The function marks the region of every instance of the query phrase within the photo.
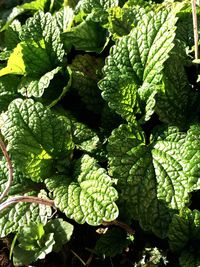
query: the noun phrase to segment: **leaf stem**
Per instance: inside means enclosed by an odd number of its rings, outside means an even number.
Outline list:
[[[193,24],[194,38],[195,54],[195,60],[199,59],[198,58],[198,26],[197,19],[196,4],[196,0],[191,0],[192,8]]]
[[[22,202],[34,203],[41,204],[49,206],[56,207],[54,206],[54,202],[53,200],[43,199],[38,197],[30,196],[15,196],[17,197],[13,197],[0,204],[0,212],[1,212],[5,209],[12,205],[17,203]]]
[[[106,222],[101,223],[105,226],[114,225],[118,226],[123,229],[129,234],[132,235],[134,234],[134,230],[128,225],[125,223],[121,222],[117,220],[113,220],[115,221],[107,222]]]
[[[10,157],[8,154],[6,147],[4,143],[0,137],[0,147],[5,158],[7,162],[9,175],[8,181],[5,189],[1,195],[0,198],[0,203],[4,197],[7,196],[8,193],[12,184],[13,180],[13,168]]]

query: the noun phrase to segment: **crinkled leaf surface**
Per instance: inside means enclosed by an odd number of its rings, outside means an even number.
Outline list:
[[[9,110],[2,115],[2,124],[1,131],[8,143],[9,150],[17,166],[19,166],[23,173],[35,181],[40,181],[52,174],[53,169],[55,164],[55,160],[63,159],[67,159],[69,152],[73,147],[71,139],[70,130],[69,126],[66,121],[52,114],[50,110],[46,108],[40,103],[36,103],[32,100],[27,100],[17,99],[9,105],[8,109]]]
[[[55,243],[53,247],[53,251],[59,251],[62,247],[63,245],[69,241],[70,241],[74,229],[73,225],[67,222],[60,218],[49,221],[45,226],[44,229],[45,229],[45,233],[54,233],[54,237]]]
[[[53,67],[57,67],[57,64],[62,63],[63,58],[64,54],[63,46],[60,39],[60,31],[58,25],[57,27],[56,19],[49,13],[45,13],[41,11],[38,11],[33,17],[28,19],[25,24],[22,28],[22,34],[21,36],[22,40],[27,41],[31,38],[35,43],[40,44],[42,39],[45,45],[46,52]]]
[[[118,6],[118,0],[82,0],[78,5],[78,9],[82,10],[87,14],[89,14],[91,19],[96,22],[99,22],[103,24],[107,22],[108,13],[107,12],[111,7]]]
[[[92,130],[85,125],[81,123],[77,122],[73,122],[72,125],[72,131],[73,141],[77,148],[84,151],[88,153],[94,151],[98,146],[100,142],[98,135]]]
[[[48,217],[50,217],[52,213],[51,208],[47,206],[41,204],[21,203],[20,202],[16,204],[12,206],[12,205],[7,208],[0,213],[0,237],[4,237],[11,233],[17,232],[19,228],[29,224],[30,222],[34,222],[46,224],[47,222]],[[30,192],[28,195],[38,196],[42,196],[35,191],[34,192]],[[41,195],[44,195],[43,191]]]
[[[100,225],[104,221],[111,221],[115,219],[118,215],[118,209],[115,203],[117,199],[118,195],[116,190],[112,186],[114,181],[106,174],[106,171],[98,166],[95,160],[87,155],[86,155],[81,158],[81,160],[77,163],[74,175],[74,180],[70,179],[63,175],[51,177],[45,180],[46,186],[53,194],[54,201],[56,206],[70,218],[75,220],[77,222],[82,224],[86,222],[91,225]]]
[[[143,14],[147,13],[146,12],[145,9],[137,5],[129,7],[130,6],[126,5],[122,8],[118,6],[113,7],[108,10],[108,22],[104,27],[108,28],[108,29],[113,36],[114,40],[125,35],[129,34],[132,28],[135,27],[142,18]]]
[[[20,41],[20,37],[19,36],[21,32],[21,25],[20,21],[16,20],[14,20],[9,26],[5,32],[4,41],[3,43],[7,50],[11,50],[15,48]]]
[[[173,42],[175,35],[175,25],[177,20],[175,12],[166,9],[158,12],[149,12],[143,15],[142,20],[138,22],[137,26],[131,31],[129,35],[123,37],[113,46],[107,59],[104,69],[105,78],[99,82],[103,97],[116,112],[129,121],[133,120],[135,116],[135,112],[139,112],[138,107],[144,108],[146,100],[144,96],[149,97],[148,84],[151,84],[150,88],[151,90],[153,85],[157,85],[161,82],[163,65],[167,58],[169,53],[173,47]],[[154,90],[158,90],[156,86]],[[140,100],[143,104],[141,105]]]
[[[192,161],[192,157],[196,157],[196,163],[199,153],[199,141],[197,135],[194,136],[194,129],[199,132],[200,126],[189,129],[187,134],[179,132],[177,127],[170,127],[157,133],[152,139],[150,144],[146,146],[146,142],[142,131],[135,125],[121,125],[118,129],[114,130],[109,140],[108,150],[110,170],[110,174],[116,178],[119,178],[118,185],[121,192],[121,198],[128,206],[133,218],[138,219],[145,230],[151,230],[159,236],[164,237],[167,235],[167,229],[173,213],[182,208],[189,202],[189,193],[197,186],[199,182],[195,172],[197,169]]]

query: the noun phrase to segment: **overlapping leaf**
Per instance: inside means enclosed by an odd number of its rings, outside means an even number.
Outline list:
[[[55,166],[55,160],[63,159],[68,157],[69,153],[73,146],[72,145],[69,126],[66,121],[52,114],[50,110],[46,109],[43,105],[32,100],[25,100],[17,99],[10,104],[7,112],[2,115],[2,120],[1,131],[5,138],[8,142],[9,150],[17,166],[20,166],[23,173],[35,181],[40,181],[52,174],[53,169]]]
[[[179,132],[176,127],[171,127],[158,133],[154,137],[149,145],[147,145],[142,132],[137,126],[131,125],[123,125],[113,132],[109,140],[108,151],[109,155],[110,173],[115,177],[119,177],[118,185],[121,192],[121,198],[129,207],[133,218],[138,219],[143,228],[147,230],[151,230],[156,234],[163,237],[167,235],[167,230],[172,214],[186,205],[189,201],[189,192],[193,190],[199,183],[198,179],[192,171],[188,174],[186,170],[193,169],[194,165],[191,159],[196,152],[196,164],[200,153],[199,148],[199,143],[197,135],[194,135],[194,129],[191,127],[187,134]],[[198,126],[195,130],[200,131],[200,126]]]
[[[111,221],[115,219],[118,215],[118,209],[115,203],[118,197],[117,192],[112,186],[113,180],[107,175],[105,170],[97,165],[95,160],[87,155],[86,155],[77,163],[76,167],[73,180],[63,175],[51,177],[45,180],[46,186],[53,194],[54,201],[56,206],[70,218],[75,220],[77,222],[82,224],[86,222],[91,225],[100,225],[104,221]]]

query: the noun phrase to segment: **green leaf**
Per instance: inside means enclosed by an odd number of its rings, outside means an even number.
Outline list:
[[[60,31],[55,18],[49,13],[45,13],[41,11],[38,11],[33,17],[28,19],[22,29],[21,39],[30,45],[28,41],[31,41],[39,46],[40,46],[44,45],[46,53],[48,56],[49,60],[51,64],[51,69],[58,66],[58,64],[61,64],[63,60],[64,53],[63,46],[60,39]],[[42,61],[45,59],[41,59]]]
[[[124,204],[128,206],[130,214],[134,219],[138,219],[142,227],[146,230],[152,230],[157,236],[166,237],[169,223],[172,215],[189,203],[189,193],[199,184],[196,174],[197,169],[191,168],[195,166],[191,160],[192,156],[197,152],[196,161],[199,153],[197,150],[199,143],[197,136],[194,143],[191,137],[194,130],[190,129],[187,134],[179,132],[177,127],[170,127],[163,129],[157,130],[157,135],[152,136],[150,144],[146,145],[144,134],[137,125],[121,125],[118,129],[114,130],[109,140],[108,150],[109,162],[109,173],[114,177],[118,178],[118,187],[121,193],[120,198]],[[196,150],[191,144],[195,144]]]
[[[19,5],[15,7],[14,7],[12,11],[7,18],[6,24],[1,28],[1,32],[2,31],[6,29],[7,29],[11,22],[18,16],[27,11],[32,10],[34,11],[39,10],[44,10],[44,8],[47,2],[47,0],[36,0],[31,2],[22,4],[23,5]]]
[[[2,124],[1,131],[3,135],[8,142],[9,150],[17,167],[19,165],[22,172],[34,181],[42,181],[47,177],[52,174],[53,170],[54,170],[56,161],[67,159],[71,150],[73,147],[70,132],[70,127],[65,120],[52,114],[50,110],[45,108],[41,103],[36,103],[32,100],[27,100],[17,99],[9,105],[7,112],[2,115]]]
[[[18,237],[17,237],[19,244],[14,248],[13,253],[13,261],[15,265],[20,266],[29,264],[37,260],[38,259],[44,259],[48,253],[50,253],[53,249],[54,243],[55,245],[54,235],[53,233],[47,234],[45,232],[42,224],[31,223],[21,228],[20,228],[18,232]]]
[[[49,85],[51,81],[54,77],[61,69],[61,67],[58,67],[52,70],[53,71],[48,72],[40,78],[38,80],[38,77],[26,76],[22,78],[21,82],[18,87],[18,92],[19,92],[23,95],[29,98],[29,97],[33,97],[31,96],[38,98],[42,96],[44,92],[45,89],[48,88]]]
[[[76,90],[77,90],[82,100],[86,105],[87,108],[95,113],[101,113],[104,103],[101,96],[101,92],[98,87],[97,83],[100,79],[102,77],[102,73],[101,70],[103,66],[103,62],[101,58],[95,58],[94,56],[86,55],[77,55],[70,66],[70,67],[72,71],[72,87]]]
[[[16,204],[7,208],[0,213],[0,237],[2,238],[8,235],[8,234],[17,232],[20,228],[25,226],[32,222],[45,224],[47,223],[47,219],[51,216],[52,212],[51,208],[47,206],[40,204],[36,204],[20,202]],[[36,196],[38,195],[40,197],[37,192],[33,191],[28,194],[29,195]]]
[[[74,18],[74,13],[73,9],[68,6],[64,6],[62,9],[55,13],[55,15],[54,15],[58,26],[61,32],[69,31],[71,29]]]
[[[138,105],[140,110],[145,109],[146,103],[145,95],[149,96],[152,92],[152,87],[155,86],[154,90],[156,91],[161,88],[157,86],[161,83],[162,75],[162,71],[164,67],[164,63],[169,56],[169,53],[174,46],[173,41],[175,36],[176,24],[177,20],[175,12],[167,9],[156,12],[151,11],[143,15],[143,19],[139,21],[137,25],[130,33],[130,34],[119,39],[117,43],[112,48],[106,62],[104,69],[105,78],[99,82],[100,89],[103,91],[102,96],[110,104],[108,105],[124,118],[129,121],[133,121],[135,117],[136,112],[139,112]],[[150,89],[150,94],[148,91],[149,84],[151,84]]]
[[[0,76],[8,74],[29,75],[34,76],[35,79],[40,77],[55,68],[62,63],[64,52],[62,48],[62,44],[60,40],[60,32],[55,19],[48,13],[38,12],[33,17],[28,19],[25,25],[23,25],[21,34],[20,36],[22,40],[15,48],[9,58],[6,67],[0,70]]]
[[[106,171],[98,166],[95,160],[87,155],[85,155],[77,162],[74,175],[74,179],[72,180],[67,177],[63,175],[51,177],[45,180],[46,186],[53,194],[54,201],[56,206],[70,218],[81,224],[86,222],[91,225],[100,225],[104,221],[111,221],[115,219],[118,215],[118,209],[115,203],[117,199],[117,191],[112,187],[113,181],[106,173]]]
[[[37,224],[33,222],[27,226],[21,227],[18,231],[18,238],[17,238],[20,244],[19,243],[19,247],[25,250],[34,250],[36,247],[37,249],[37,240],[40,240],[45,234],[45,232],[42,224]]]
[[[98,146],[100,142],[98,135],[92,130],[85,125],[79,122],[72,122],[72,129],[73,141],[77,148],[86,152],[89,153],[95,150]]]
[[[95,253],[102,256],[102,255],[106,257],[113,257],[117,255],[117,254],[121,254],[125,248],[127,248],[130,244],[131,243],[130,239],[127,238],[127,235],[125,231],[121,229],[117,228],[114,228],[109,230],[104,234],[98,240],[95,247]]]
[[[95,52],[99,53],[103,50],[109,40],[106,37],[106,30],[102,28],[99,24],[94,22],[90,20],[86,20],[88,21],[84,21],[76,27],[72,27],[70,31],[64,32],[62,35],[62,40],[67,51],[70,51],[71,47],[74,46],[76,50],[82,50],[88,52]]]
[[[89,14],[91,19],[96,22],[98,22],[105,23],[107,19],[108,14],[107,11],[112,7],[118,6],[118,0],[84,0],[79,2],[78,8],[81,10],[83,10],[84,13]]]
[[[12,185],[8,193],[8,196],[11,196],[19,194],[23,194],[37,188],[36,184],[26,178],[16,167],[17,166],[13,166],[14,171],[13,172],[13,180]],[[9,174],[7,165],[4,159],[1,161],[0,162],[0,193],[1,193],[5,190],[8,180]]]
[[[195,96],[195,94],[192,95],[191,91],[191,87],[188,80],[183,64],[182,59],[179,55],[178,50],[174,48],[174,52],[166,62],[165,65],[163,79],[163,91],[158,94],[157,99],[156,108],[156,112],[161,120],[168,123],[176,125],[181,125],[179,126],[187,125],[188,121],[191,120],[191,113],[188,117],[189,111],[188,113],[188,108],[190,108],[191,98]]]
[[[108,10],[108,22],[104,27],[108,28],[108,29],[113,36],[113,39],[116,39],[125,35],[129,34],[132,28],[137,26],[138,22],[142,19],[143,15],[146,13],[145,9],[144,9],[137,5],[129,7],[129,6],[125,4],[125,5],[122,9],[118,6],[113,7]]]
[[[13,50],[17,45],[20,41],[20,36],[19,38],[21,31],[21,24],[18,20],[14,20],[9,26],[5,32],[4,43],[5,48],[8,50]]]
[[[45,233],[54,233],[54,237],[55,243],[52,250],[58,252],[62,247],[64,244],[70,241],[74,229],[73,225],[67,222],[60,218],[49,221],[45,226],[44,229],[45,229]]]
[[[187,245],[192,245],[192,242],[194,245],[196,241],[200,242],[200,213],[197,209],[192,211],[188,209],[184,209],[182,210],[181,210],[180,214],[175,214],[172,219],[172,221],[169,227],[169,235],[168,233],[170,248],[174,251],[181,251],[186,248]]]

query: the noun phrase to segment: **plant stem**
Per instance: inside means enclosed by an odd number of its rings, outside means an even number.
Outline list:
[[[0,212],[1,212],[5,209],[14,204],[21,202],[35,203],[40,204],[46,205],[54,207],[54,202],[53,200],[43,199],[38,197],[28,196],[15,196],[17,197],[13,197],[0,204]]]
[[[114,225],[118,226],[123,229],[129,234],[132,235],[134,234],[134,230],[128,225],[122,222],[115,220],[114,221],[108,222],[103,222],[102,224],[105,226]]]
[[[191,0],[192,8],[193,24],[194,38],[195,54],[195,60],[199,59],[198,58],[198,26],[197,19],[196,4],[196,0]]]
[[[13,169],[10,157],[8,154],[6,147],[3,141],[0,138],[0,147],[5,158],[7,162],[9,175],[8,181],[5,189],[0,197],[0,202],[1,202],[3,198],[7,195],[9,191],[13,181]]]

